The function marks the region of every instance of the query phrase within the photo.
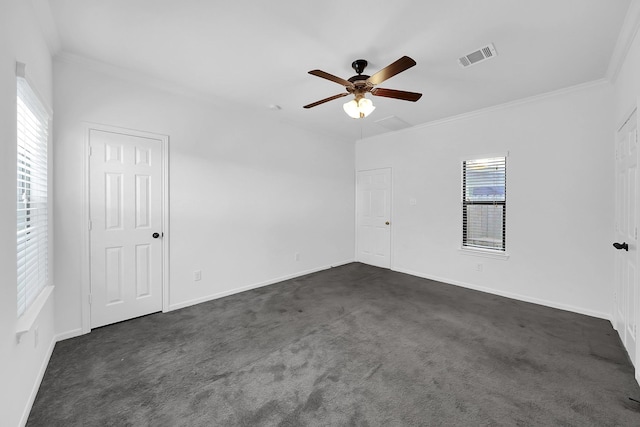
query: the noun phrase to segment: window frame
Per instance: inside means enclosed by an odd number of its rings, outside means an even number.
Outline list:
[[[31,80],[26,76],[24,64],[16,62],[16,146],[16,187],[18,199],[16,203],[16,292],[16,312],[17,320],[16,331],[19,342],[21,335],[30,330],[53,290],[51,275],[51,179],[51,157],[50,153],[52,120],[52,110],[44,100]],[[27,203],[21,206],[19,192],[24,186],[18,181],[26,176],[39,176],[32,182],[40,184],[39,195],[32,194]],[[39,211],[34,221],[40,228],[33,237],[25,237],[24,228],[28,218],[32,213],[25,210],[39,204]],[[37,280],[28,280],[29,274],[23,273],[21,278],[20,271],[24,266],[26,253],[37,258],[32,269],[38,269]],[[24,129],[33,130],[40,125],[41,132],[36,136],[26,136]],[[29,165],[28,171],[23,170],[27,161],[36,157],[40,158],[36,165]],[[35,118],[36,125],[30,124],[25,125],[24,117]],[[29,157],[24,153],[36,153]],[[23,297],[19,297],[22,289]],[[29,249],[24,248],[29,243]]]
[[[461,187],[461,207],[460,211],[461,217],[461,237],[459,250],[464,254],[501,259],[508,259],[507,246],[506,214],[507,206],[507,167],[509,152],[505,153],[490,154],[471,156],[460,159]],[[466,166],[467,162],[496,159],[500,159],[504,161],[504,200],[490,200],[482,201],[478,200],[474,201],[466,200],[467,187]],[[501,247],[494,248],[477,246],[467,244],[467,236],[468,230],[465,212],[468,206],[502,206],[502,215],[501,219],[502,237]]]

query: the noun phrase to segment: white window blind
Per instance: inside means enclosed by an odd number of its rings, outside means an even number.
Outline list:
[[[47,154],[49,114],[24,77],[17,77],[17,316],[21,316],[48,283],[48,223],[47,200],[48,187],[47,180]]]
[[[501,157],[463,161],[462,170],[463,240],[462,247],[505,251],[506,245],[506,157]]]

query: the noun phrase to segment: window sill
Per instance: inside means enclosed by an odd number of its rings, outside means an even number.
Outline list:
[[[50,285],[51,286],[45,286],[38,296],[28,309],[18,318],[16,328],[16,337],[18,344],[20,341],[22,336],[30,331],[37,319],[40,313],[48,301],[50,296],[53,292],[54,286]]]
[[[478,249],[464,248],[458,248],[459,252],[466,255],[503,260],[509,260],[510,255],[504,252],[500,252],[491,250]]]

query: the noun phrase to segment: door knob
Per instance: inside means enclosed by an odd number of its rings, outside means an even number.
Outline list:
[[[155,231],[152,235],[152,237],[157,239],[158,238],[160,237],[160,234],[156,232]]]
[[[387,221],[386,220],[385,225],[389,225],[390,223],[391,222]]]
[[[616,249],[620,250],[625,249],[623,250],[628,251],[628,244],[625,242],[622,243],[622,244],[615,242],[617,243],[613,243],[613,245]]]

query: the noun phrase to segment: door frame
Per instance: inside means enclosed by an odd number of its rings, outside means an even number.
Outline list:
[[[619,319],[617,307],[619,302],[618,300],[623,297],[617,293],[617,276],[620,272],[616,271],[615,259],[614,260],[614,287],[612,317],[610,321],[628,355],[629,350],[627,348],[626,339],[620,336],[620,331],[618,327],[619,320],[623,320],[623,334],[627,334],[626,327],[627,319]],[[614,168],[615,179],[614,183],[615,187],[615,206],[618,210],[617,166],[618,159],[617,152],[618,137],[619,133],[630,120],[635,117],[637,127],[639,122],[639,112],[636,104],[630,111],[624,115],[624,119],[614,132],[614,142],[615,152],[614,156],[616,164]],[[635,371],[635,379],[640,384],[640,367],[638,366],[640,359],[640,340],[636,332],[635,343],[635,360],[631,361]],[[640,319],[640,283],[636,274],[635,287],[635,301],[631,301],[635,306],[635,317],[634,321],[637,326]],[[617,217],[617,210],[614,214],[614,239],[617,239],[617,229],[616,225]],[[638,157],[636,161],[640,162],[640,149],[637,148],[636,156]],[[636,190],[640,184],[638,181],[640,176],[636,178]],[[635,264],[640,265],[640,258]],[[638,217],[635,222],[640,223]],[[636,217],[640,214],[637,210]],[[639,257],[638,252],[635,257]]]
[[[169,312],[169,291],[170,287],[169,260],[170,237],[169,226],[169,136],[161,134],[90,122],[83,122],[83,132],[84,136],[83,147],[83,162],[82,166],[83,172],[82,187],[82,257],[81,261],[82,267],[81,302],[82,322],[82,334],[91,332],[91,306],[90,302],[91,286],[90,230],[90,214],[89,210],[90,192],[89,178],[90,154],[90,134],[91,130],[115,133],[157,140],[161,142],[162,163],[161,168],[162,177],[161,184],[162,188],[161,215],[162,220],[161,229],[163,234],[162,243],[162,270],[161,275],[163,283],[162,288],[162,312]]]
[[[358,174],[361,172],[366,172],[387,169],[389,169],[390,177],[390,188],[389,192],[390,208],[390,216],[389,220],[391,224],[389,238],[389,270],[394,270],[394,231],[393,223],[394,213],[394,206],[393,199],[394,189],[393,168],[390,166],[379,167],[355,170],[354,174],[355,190],[355,207],[354,211],[355,237],[355,249],[354,258],[356,262],[360,262],[358,259],[359,250],[358,223],[358,208],[359,210],[358,201]]]

